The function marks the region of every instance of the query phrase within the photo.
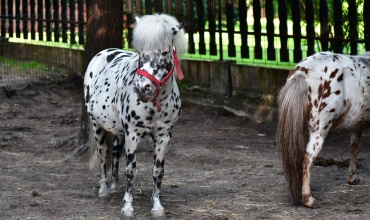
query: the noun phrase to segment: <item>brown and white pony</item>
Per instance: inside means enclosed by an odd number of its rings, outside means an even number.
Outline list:
[[[295,204],[303,202],[305,206],[315,208],[315,200],[312,196],[310,186],[311,169],[328,133],[332,129],[350,133],[351,141],[351,151],[352,155],[349,167],[349,171],[347,180],[348,184],[356,184],[360,181],[356,174],[357,156],[359,152],[359,140],[364,130],[370,127],[370,53],[356,56],[341,55],[328,52],[319,52],[301,61],[295,68],[291,70],[286,83],[279,93],[278,97],[279,111],[279,119],[277,135],[277,146],[281,152],[283,168],[288,185]]]

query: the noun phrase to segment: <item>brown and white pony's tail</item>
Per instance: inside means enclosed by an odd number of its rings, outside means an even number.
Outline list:
[[[97,142],[94,136],[94,132],[93,127],[91,120],[89,120],[89,125],[88,123],[89,129],[89,143],[90,153],[89,157],[90,165],[90,169],[91,171],[100,173],[101,171],[101,160],[99,154],[97,150]],[[112,159],[111,158],[112,147],[113,143],[112,142],[112,138],[110,133],[106,133],[106,141],[108,148],[108,155],[106,163],[107,165],[107,170],[109,170],[111,166]]]
[[[306,152],[307,136],[308,129],[307,122],[307,85],[303,75],[291,78],[280,91],[278,95],[279,114],[278,118],[277,141],[278,150],[280,151],[282,159],[282,164],[284,172],[294,203],[301,203],[302,197],[302,187],[303,165],[303,159]]]

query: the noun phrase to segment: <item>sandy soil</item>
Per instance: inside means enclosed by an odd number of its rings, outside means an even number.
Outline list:
[[[166,159],[165,174],[162,190],[162,204],[165,208],[167,219],[357,219],[370,219],[370,160],[369,137],[364,137],[362,143],[363,148],[359,156],[358,173],[361,179],[360,185],[354,186],[346,185],[348,159],[350,155],[348,134],[330,133],[320,155],[321,159],[313,169],[312,182],[312,192],[321,206],[317,210],[293,205],[284,179],[274,138],[277,123],[256,124],[248,119],[235,116],[222,109],[200,106],[184,103],[181,117],[175,128],[173,140]],[[113,193],[109,201],[98,200],[99,175],[88,170],[88,149],[75,147],[76,136],[79,132],[81,109],[82,88],[80,79],[55,85],[32,87],[6,95],[0,94],[0,219],[122,219],[121,209],[123,204],[122,198],[125,187],[123,167],[120,171],[121,179],[119,192]],[[134,206],[136,219],[150,219],[152,183],[151,173],[152,167],[152,142],[145,138],[139,146],[138,159],[138,173],[134,190]]]

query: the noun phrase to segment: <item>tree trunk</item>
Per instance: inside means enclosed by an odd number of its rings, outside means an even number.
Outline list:
[[[85,58],[85,62],[84,66],[86,70],[91,59],[99,52],[108,48],[123,48],[123,0],[86,0],[87,21],[86,34]],[[83,99],[81,122],[81,128],[80,143],[87,143],[88,139],[88,133],[89,129],[88,125],[89,120]]]

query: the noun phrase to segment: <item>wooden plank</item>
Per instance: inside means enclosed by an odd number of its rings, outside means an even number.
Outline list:
[[[328,24],[329,20],[328,9],[328,4],[327,0],[320,0],[320,19],[321,35],[320,33],[321,49],[323,51],[328,51],[328,41],[330,29]]]
[[[36,19],[35,6],[36,8],[35,0],[30,0],[30,13],[31,25],[30,29],[31,27],[31,39],[34,40],[36,39]]]
[[[241,36],[241,57],[244,58],[249,58],[249,54],[248,37],[248,33],[247,14],[247,6],[246,1],[239,1],[238,5],[239,15],[240,30]]]
[[[314,48],[314,39],[315,35],[314,24],[314,4],[313,0],[306,0],[306,12],[305,10],[306,16],[306,21],[307,45],[307,56],[309,56],[315,53]],[[321,31],[321,35],[323,38],[323,31]],[[320,6],[320,12],[321,10],[322,9]],[[321,13],[320,14],[320,16],[322,16]]]
[[[356,0],[348,0],[348,13],[349,25],[349,29],[350,49],[350,53],[351,55],[355,55],[358,53],[357,50],[358,30],[358,20],[357,9]]]
[[[260,23],[261,17],[261,4],[259,0],[255,1],[253,1],[253,9],[254,25],[255,43],[254,54],[254,58],[257,59],[263,59],[262,49],[261,42],[261,21]]]
[[[266,5],[265,7],[267,23],[266,25],[267,33],[268,46],[267,51],[267,59],[270,60],[276,60],[276,53],[274,45],[274,38],[275,40],[274,33],[274,7],[273,0],[266,0]]]
[[[187,18],[188,36],[188,53],[191,54],[195,54],[195,50],[194,35],[194,20],[193,18],[194,14],[193,9],[194,9],[192,0],[186,0],[186,14]]]
[[[53,0],[53,10],[54,14],[53,12],[54,28],[54,42],[59,42],[60,35],[59,26],[59,0]]]
[[[299,63],[302,59],[301,40],[302,39],[300,22],[301,20],[301,16],[300,1],[298,0],[292,0],[292,13],[293,27],[294,47],[293,51],[294,57],[294,62]]]
[[[364,33],[365,47],[366,51],[370,51],[370,12],[370,0],[364,0],[363,12],[364,28]]]
[[[289,53],[287,45],[288,38],[287,19],[288,12],[287,11],[287,5],[286,0],[279,0],[278,7],[279,22],[280,42],[281,45],[280,50],[280,61],[284,62],[288,62],[289,60]]]
[[[43,11],[44,9],[43,0],[38,0],[37,5],[37,15],[38,23],[37,21],[38,26],[37,30],[39,39],[41,41],[43,41],[43,34],[44,36],[43,29]]]
[[[76,44],[76,38],[75,40],[76,35],[75,31],[76,26],[75,21],[76,23],[75,10],[75,0],[69,0],[69,7],[70,13],[69,17],[70,27],[70,43],[72,44]]]
[[[231,57],[236,57],[236,51],[234,39],[234,29],[235,31],[234,22],[234,10],[233,1],[231,0],[227,0],[225,4],[227,25],[228,41],[228,56]]]
[[[203,1],[197,1],[197,9],[198,21],[199,45],[199,54],[206,54],[206,48],[204,32],[205,26],[204,16],[205,14],[204,10],[204,5]]]
[[[210,55],[217,55],[217,51],[216,38],[215,33],[216,35],[216,24],[215,5],[215,1],[213,0],[208,0],[208,22],[210,38],[210,46],[209,44],[210,51]]]
[[[49,0],[46,0],[45,3],[46,22],[46,35],[47,41],[51,41],[52,40],[51,37],[51,15],[52,17],[51,12],[51,5]]]
[[[22,0],[22,15],[21,13],[22,19],[22,25],[23,35],[23,39],[28,39],[28,0]]]
[[[343,35],[343,16],[342,1],[340,0],[335,0],[334,3],[334,13],[333,11],[334,17],[334,39],[333,44],[334,52],[337,53],[343,53],[343,41],[342,43]]]
[[[78,0],[78,33],[79,43],[80,45],[84,45],[85,40],[84,39],[84,22],[85,24],[84,17],[84,0]]]
[[[63,43],[67,43],[68,42],[67,35],[68,28],[67,11],[67,0],[61,0],[61,11],[62,27],[62,41]]]
[[[21,29],[20,28],[21,24],[20,23],[21,19],[20,15],[21,17],[20,4],[20,0],[16,0],[15,3],[15,11],[16,15],[15,13],[16,21],[16,38],[20,38],[21,33]]]

